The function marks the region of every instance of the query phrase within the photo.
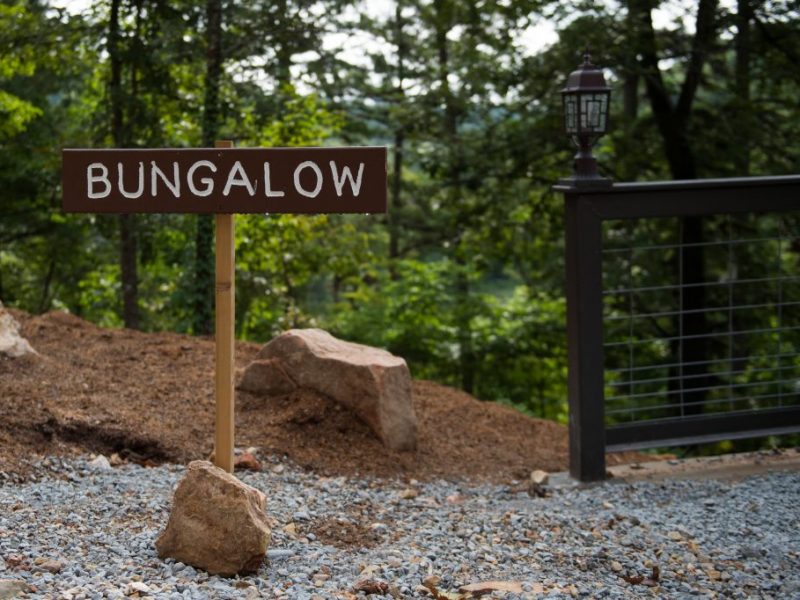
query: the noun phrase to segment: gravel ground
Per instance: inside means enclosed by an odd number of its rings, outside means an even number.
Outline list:
[[[800,598],[800,473],[775,473],[734,482],[676,481],[653,483],[609,483],[588,488],[557,487],[545,498],[530,497],[521,486],[494,486],[447,482],[425,483],[319,477],[278,463],[268,463],[266,472],[241,474],[241,479],[266,493],[274,530],[269,559],[255,576],[227,579],[207,575],[183,564],[157,559],[153,543],[167,519],[171,493],[183,470],[180,466],[97,468],[82,460],[46,459],[42,465],[50,474],[33,483],[0,485],[0,580],[21,580],[30,586],[27,597],[58,598],[286,598],[297,599],[352,598],[353,585],[365,578],[386,582],[392,592],[370,598],[430,597],[421,583],[438,578],[438,590],[456,592],[461,585],[490,580],[518,582],[524,591],[503,597],[682,598],[687,597]]]

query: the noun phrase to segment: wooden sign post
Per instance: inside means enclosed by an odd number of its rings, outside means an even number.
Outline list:
[[[235,408],[234,401],[235,285],[235,214],[216,214],[215,219],[215,254],[216,258],[215,281],[215,394],[216,407],[215,428],[215,465],[232,474],[234,467],[234,438]],[[222,141],[216,143],[216,148],[233,148],[232,142]]]
[[[234,371],[235,269],[234,223],[235,213],[386,213],[386,147],[235,149],[230,141],[221,141],[212,149],[66,149],[62,151],[62,195],[64,212],[90,213],[216,213],[215,350],[215,464],[228,472],[233,472],[234,452]]]

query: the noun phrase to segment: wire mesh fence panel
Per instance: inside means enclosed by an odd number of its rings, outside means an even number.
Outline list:
[[[605,452],[800,433],[800,175],[665,182],[615,184],[609,189],[588,189],[582,185],[558,186],[565,195],[565,225],[570,463],[570,474],[586,482],[605,478]]]
[[[800,211],[777,213],[743,213],[696,217],[613,219],[602,222],[602,273],[605,418],[607,426],[663,419],[688,419],[703,415],[755,412],[779,407],[800,406]]]

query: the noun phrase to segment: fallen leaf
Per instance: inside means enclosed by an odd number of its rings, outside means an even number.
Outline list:
[[[31,566],[29,562],[26,558],[21,555],[13,555],[9,555],[5,558],[5,562],[7,566],[21,571],[31,571]]]
[[[440,581],[440,577],[434,575],[430,575],[423,580],[423,586],[431,595],[434,600],[464,600],[464,595],[439,591],[436,587]]]
[[[643,585],[649,587],[654,587],[658,586],[660,577],[660,569],[657,565],[652,568],[650,577],[645,577],[641,575],[629,576],[623,576],[622,578],[629,583],[633,585]]]
[[[522,585],[518,582],[510,581],[487,581],[485,582],[475,583],[459,587],[459,592],[471,594],[475,597],[497,591],[502,591],[514,593],[523,593]]]
[[[363,579],[356,582],[353,587],[353,591],[357,593],[362,592],[366,594],[378,594],[382,595],[389,592],[389,586],[386,582],[370,579]]]

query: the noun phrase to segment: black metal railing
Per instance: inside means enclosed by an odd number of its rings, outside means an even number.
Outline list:
[[[559,185],[566,198],[567,284],[570,429],[570,469],[573,477],[586,481],[605,478],[605,452],[800,432],[800,176],[780,177],[623,184],[597,191]]]

